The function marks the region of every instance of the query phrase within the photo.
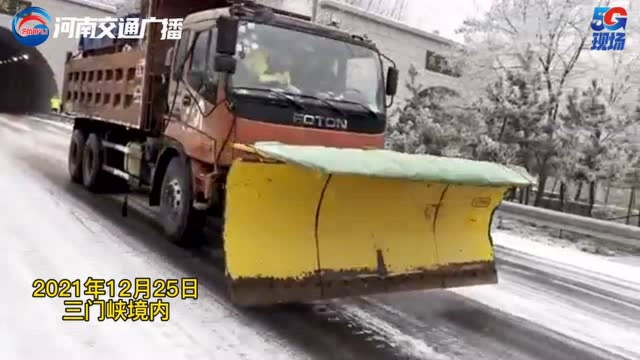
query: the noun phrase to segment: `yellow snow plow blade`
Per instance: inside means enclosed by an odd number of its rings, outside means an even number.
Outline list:
[[[520,184],[516,181],[492,186],[471,185],[402,178],[381,170],[368,175],[356,169],[328,171],[320,166],[303,164],[294,157],[285,161],[279,154],[267,151],[280,144],[259,144],[246,150],[277,162],[236,161],[232,167],[227,179],[225,226],[225,246],[227,273],[234,302],[243,305],[264,305],[287,302],[299,302],[375,293],[495,283],[497,279],[489,230],[494,209],[498,206],[506,190]],[[326,151],[348,152],[353,150],[322,148]],[[310,146],[287,150],[309,150]],[[375,155],[368,150],[366,156]]]

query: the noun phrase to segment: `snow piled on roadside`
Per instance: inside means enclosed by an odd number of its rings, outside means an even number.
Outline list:
[[[564,265],[580,269],[595,276],[604,277],[610,281],[620,280],[628,286],[640,287],[640,267],[638,267],[623,263],[614,258],[610,258],[583,252],[575,248],[570,247],[566,248],[552,245],[553,239],[550,238],[548,243],[544,243],[528,239],[521,236],[517,236],[503,231],[495,231],[492,236],[495,245],[518,251],[524,253],[556,263],[555,265]]]
[[[565,248],[571,248],[585,252],[590,253],[607,256],[618,256],[623,257],[630,254],[640,255],[640,246],[636,247],[631,247],[611,241],[607,241],[600,239],[567,231],[563,231],[546,226],[518,219],[505,218],[497,214],[491,231],[505,231],[515,235],[546,244],[552,245]]]
[[[638,316],[629,316],[581,299],[572,293],[552,292],[521,276],[510,272],[500,272],[498,285],[476,286],[449,290],[486,306],[549,329],[558,333],[617,355],[633,359],[640,359],[640,308],[635,304],[612,298],[612,302],[620,301],[627,309],[638,309]],[[607,257],[586,253],[574,247],[562,247],[554,243],[554,238],[541,239],[539,233],[535,240],[507,231],[495,230],[492,235],[494,243],[497,249],[503,248],[517,252],[532,260],[537,266],[562,269],[593,281],[593,286],[619,286],[620,294],[636,298],[640,293],[640,267],[623,262],[617,257]],[[607,296],[594,293],[590,293],[588,289],[576,288],[593,296]],[[571,286],[559,278],[550,281],[560,284]]]

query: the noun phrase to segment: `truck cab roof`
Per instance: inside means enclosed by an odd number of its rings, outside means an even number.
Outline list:
[[[273,20],[266,22],[250,15],[242,15],[238,16],[241,20],[252,21],[258,23],[266,23],[296,31],[304,32],[366,47],[371,49],[377,52],[378,50],[375,44],[363,37],[351,34],[333,27],[323,25],[304,20],[303,16],[288,13],[275,9],[269,8],[274,10],[274,15]],[[193,13],[187,16],[184,21],[184,27],[193,29],[208,28],[214,26],[217,19],[223,16],[232,16],[232,7],[223,7],[225,8],[212,9]]]

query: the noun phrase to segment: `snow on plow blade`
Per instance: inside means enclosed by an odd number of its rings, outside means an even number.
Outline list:
[[[283,145],[278,143],[259,143],[242,149],[258,155],[263,161],[235,161],[227,178],[225,225],[224,235],[227,275],[233,300],[239,305],[252,306],[309,301],[367,294],[494,283],[497,279],[489,230],[494,210],[500,203],[506,190],[515,186],[528,186],[532,179],[524,171],[490,163],[421,155],[410,155],[381,150],[365,150]]]

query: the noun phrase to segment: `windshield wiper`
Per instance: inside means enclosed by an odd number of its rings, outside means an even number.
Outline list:
[[[331,101],[344,103],[361,106],[365,110],[376,119],[379,115],[369,107],[361,103],[353,101],[346,100],[326,99],[311,95],[299,94],[289,93],[285,93],[294,96],[301,96],[299,97],[314,99],[325,103],[326,104],[346,118],[348,118],[348,116],[343,110],[336,106],[331,103]]]
[[[256,91],[267,92],[275,95],[286,100],[291,104],[295,106],[299,109],[305,111],[307,110],[304,106],[294,99],[286,95],[288,93],[281,92],[271,89],[265,88],[243,87],[235,87],[234,90],[243,90]]]
[[[331,99],[331,101],[333,101],[345,103],[350,104],[357,105],[363,108],[371,115],[376,118],[377,118],[379,114],[372,110],[370,107],[363,104],[355,101],[343,100],[339,100]]]
[[[346,119],[350,118],[349,117],[344,111],[327,100],[325,99],[320,98],[316,96],[303,94],[298,94],[286,92],[282,93],[285,94],[293,96],[298,96],[302,98],[306,98],[311,99],[325,103],[325,104],[336,112],[338,113]]]

